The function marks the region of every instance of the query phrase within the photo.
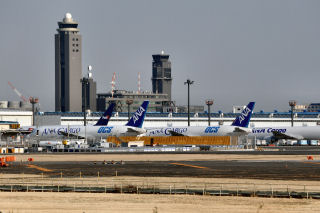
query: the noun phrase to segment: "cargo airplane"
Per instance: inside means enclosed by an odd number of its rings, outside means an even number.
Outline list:
[[[94,126],[107,126],[108,122],[109,122],[110,118],[112,115],[113,109],[115,105],[115,103],[111,102],[113,103],[110,103],[108,108],[107,109]],[[34,132],[35,131],[39,130],[39,128],[35,126],[24,126],[20,128],[19,128],[17,132],[27,135]],[[47,126],[48,128],[53,127],[58,127],[53,125],[51,126]],[[65,128],[68,128],[68,126],[65,126]],[[79,126],[78,124],[77,127]],[[61,125],[60,127],[62,127]],[[72,127],[74,127],[73,125]]]
[[[320,140],[320,126],[302,126],[298,127],[266,127],[252,128],[252,132],[247,136],[250,138],[254,138],[262,140],[266,140],[268,142],[275,142],[278,140],[282,139],[303,140]]]
[[[174,127],[152,128],[146,128],[147,132],[140,136],[236,136],[247,135],[252,131],[248,127],[254,106],[256,102],[250,102],[243,110],[240,115],[236,118],[230,126],[225,125],[217,126],[190,126],[188,127],[184,126]]]
[[[97,125],[89,126],[72,125],[68,126],[64,125],[65,126],[44,126],[34,129],[33,132],[27,137],[34,138],[40,140],[55,139],[72,138],[81,139],[96,140],[103,139],[109,136],[134,136],[142,134],[146,132],[146,130],[142,128],[146,112],[148,107],[149,101],[144,101],[125,126],[101,126]]]

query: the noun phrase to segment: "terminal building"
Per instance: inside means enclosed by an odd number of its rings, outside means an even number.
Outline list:
[[[145,118],[144,127],[188,126],[188,118],[187,113],[182,113],[168,112],[164,113],[156,112],[147,112]],[[291,126],[291,112],[265,112],[261,111],[252,113],[250,125],[249,127],[264,127],[287,126]],[[83,114],[79,112],[45,112],[37,115],[39,116],[59,116],[61,125],[79,125],[83,124]],[[320,125],[320,112],[294,112],[294,126],[315,126]],[[211,126],[220,125],[230,125],[239,113],[227,112],[212,112],[210,115]],[[190,113],[191,126],[208,126],[208,113],[203,112],[201,113]],[[127,122],[128,116],[127,112],[114,112],[112,117],[110,120],[109,125],[123,125]],[[87,116],[87,122],[90,124],[95,124],[102,115],[102,112],[93,112]]]
[[[149,102],[148,111],[153,112],[162,112],[165,104],[167,103],[169,99],[167,94],[157,94],[149,92],[139,92],[120,90],[115,90],[113,94],[111,93],[103,93],[96,95],[98,96],[97,101],[97,110],[102,112],[106,110],[106,108],[108,108],[110,102],[114,102],[116,103],[116,107],[113,111],[120,112],[128,112],[128,101],[132,100],[132,103],[130,103],[130,111],[136,111],[143,101],[148,100],[149,100]]]
[[[186,126],[188,123],[188,114],[185,112],[170,111],[166,112],[156,112],[157,107],[161,108],[161,104],[155,100],[161,99],[166,100],[167,97],[163,94],[158,94],[158,97],[152,101],[153,93],[145,93],[137,94],[133,92],[120,91],[116,91],[113,98],[109,97],[111,94],[100,95],[102,102],[108,106],[109,101],[114,101],[118,102],[118,107],[114,112],[109,124],[112,125],[122,125],[126,123],[128,118],[128,104],[123,100],[127,100],[134,95],[137,96],[134,102],[130,106],[130,110],[131,114],[135,111],[142,101],[146,99],[150,100],[149,107],[154,110],[148,110],[146,114],[144,125],[146,127]],[[82,125],[84,120],[82,112],[36,112],[35,117],[35,125],[39,126],[44,125]],[[291,111],[281,112],[275,110],[272,112],[267,112],[261,111],[253,113],[251,118],[250,127],[258,127],[291,126]],[[18,108],[19,104],[18,103],[16,108],[12,108],[15,104],[4,104],[11,102],[1,101],[0,110],[0,121],[11,122],[15,122],[23,126],[32,126],[33,115],[31,110],[27,110],[24,108]],[[294,126],[315,126],[320,125],[320,111],[316,111],[314,112],[294,110]],[[234,106],[231,112],[211,112],[210,117],[211,125],[230,125],[237,115],[238,116],[243,106]],[[204,126],[208,125],[208,112],[190,112],[191,124],[191,126]],[[95,124],[100,117],[102,116],[103,112],[96,112],[90,111],[87,117],[88,124]],[[307,106],[313,106],[316,104],[312,103]],[[121,98],[117,99],[118,94]]]
[[[150,100],[148,111],[153,112],[177,112],[177,108],[171,98],[172,90],[171,63],[169,60],[169,56],[162,51],[161,54],[152,55],[153,59],[152,64],[152,93],[147,91],[137,92],[122,90],[116,90],[112,92],[107,93],[103,93],[97,94],[97,111],[104,111],[108,106],[110,102],[116,102],[115,112],[128,112],[129,108],[128,103],[130,103],[130,110],[134,111],[141,105],[144,100]]]

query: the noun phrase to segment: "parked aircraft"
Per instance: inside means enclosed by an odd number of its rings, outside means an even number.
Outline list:
[[[142,126],[145,116],[149,102],[150,101],[144,101],[142,105],[138,109],[132,116],[128,123],[124,126],[81,126],[77,125],[63,126],[44,126],[37,128],[33,130],[29,137],[39,139],[37,140],[59,139],[68,138],[72,138],[94,140],[98,140],[102,138],[105,138],[109,136],[133,136],[145,133],[146,131]]]
[[[235,136],[246,135],[250,133],[251,129],[247,128],[251,117],[255,102],[250,102],[243,110],[239,116],[234,120],[231,126],[224,125],[218,126],[191,126],[187,127],[185,126],[173,127],[151,128],[146,128],[147,132],[141,136]]]
[[[300,127],[268,127],[252,128],[252,132],[247,136],[250,138],[254,138],[262,140],[266,140],[269,142],[274,142],[280,139],[284,139],[303,140],[320,140],[320,126],[304,126]]]
[[[95,125],[96,126],[107,126],[108,123],[112,114],[115,104],[116,103],[112,102],[109,105],[109,106],[103,115],[98,121]]]
[[[113,109],[115,105],[115,103],[111,102],[107,109],[97,122],[94,126],[107,126],[108,122],[109,122],[110,118],[112,115]],[[35,126],[24,126],[18,129],[18,131],[22,134],[29,134],[33,132],[34,131],[39,130],[39,128]],[[74,127],[78,127],[81,125],[71,125],[73,126],[69,126],[69,127],[73,128]],[[57,127],[56,125],[52,125],[51,128]],[[64,126],[66,128],[68,128],[68,126]],[[48,125],[47,127],[49,127]]]

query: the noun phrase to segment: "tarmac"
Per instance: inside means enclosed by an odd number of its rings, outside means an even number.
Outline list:
[[[320,161],[282,160],[195,160],[190,161],[65,161],[67,162],[48,161],[24,163],[18,162],[12,162],[9,167],[1,167],[1,174],[44,174],[50,177],[60,177],[61,173],[65,177],[78,177],[80,173],[84,177],[96,177],[98,172],[101,177],[118,176],[156,177],[187,177],[210,178],[235,178],[258,179],[281,180],[311,180],[315,181],[320,179]]]

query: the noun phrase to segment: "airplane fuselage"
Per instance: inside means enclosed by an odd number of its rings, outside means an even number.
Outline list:
[[[235,129],[240,127],[232,126],[188,126],[190,127],[182,126],[178,127],[172,127],[152,128],[146,128],[147,132],[144,134],[147,136],[172,136],[172,132],[175,132],[182,135],[187,136],[231,136],[244,134],[235,131]],[[250,129],[245,128],[241,128],[246,130],[250,131]]]
[[[274,136],[273,135],[273,131],[277,131],[283,135],[287,135],[288,136],[293,137],[298,140],[303,140],[301,139],[310,140],[320,140],[320,126],[305,126],[303,127],[270,127],[252,128],[252,132],[247,136],[250,138],[265,139],[269,139]],[[282,138],[285,139],[287,138]]]
[[[104,139],[110,136],[129,136],[136,135],[138,133],[128,132],[128,128],[133,129],[136,127],[120,126],[91,126],[71,125],[69,126],[43,126],[35,129],[30,135],[31,138],[35,138],[40,140],[55,139],[63,139],[68,138],[68,135],[65,133],[69,133],[69,137],[76,138],[77,135],[80,138],[85,138],[95,140]],[[137,130],[141,128],[136,128]]]

